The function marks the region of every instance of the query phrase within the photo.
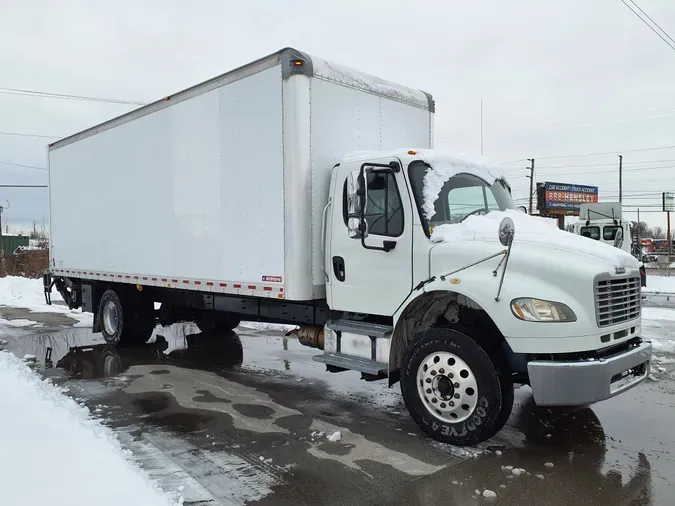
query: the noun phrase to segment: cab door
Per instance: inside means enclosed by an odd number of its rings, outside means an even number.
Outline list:
[[[412,290],[412,203],[400,161],[394,158],[383,158],[368,161],[343,163],[336,169],[333,193],[330,233],[330,246],[326,256],[330,295],[329,301],[331,309],[359,313],[392,316]],[[367,224],[367,235],[364,239],[350,237],[348,225],[348,178],[365,166],[364,177],[367,190],[365,210],[365,220]]]

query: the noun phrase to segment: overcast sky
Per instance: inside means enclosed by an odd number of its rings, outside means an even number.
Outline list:
[[[436,101],[436,147],[480,154],[480,100],[484,105],[484,154],[508,166],[516,199],[527,201],[526,158],[536,157],[536,180],[598,185],[602,201],[618,197],[618,152],[624,155],[624,202],[656,212],[662,191],[675,191],[675,53],[618,0],[549,0],[409,1],[343,0],[331,3],[303,0],[230,2],[219,0],[118,0],[114,1],[69,0],[4,0],[0,23],[0,87],[145,102],[155,100],[288,46],[433,94]],[[130,110],[134,106],[17,96],[0,92],[0,131],[63,137]],[[13,166],[1,162],[46,167],[45,145],[51,139],[0,134],[0,177],[5,184],[47,184],[47,171]],[[4,218],[21,227],[48,216],[46,189],[0,189],[0,198],[11,201]],[[675,38],[675,3],[671,0],[635,0],[663,28]],[[665,225],[663,212],[642,215],[653,224]],[[577,154],[604,153],[608,155],[569,157]]]

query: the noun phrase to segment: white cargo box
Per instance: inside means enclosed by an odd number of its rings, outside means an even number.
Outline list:
[[[325,297],[321,252],[322,211],[327,202],[330,172],[347,151],[405,148],[432,148],[434,106],[430,95],[333,64],[292,49],[284,50],[48,146],[50,187],[51,264],[54,275],[246,295],[305,300]]]

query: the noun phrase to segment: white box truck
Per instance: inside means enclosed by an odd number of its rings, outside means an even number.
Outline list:
[[[634,235],[632,222],[622,218],[622,202],[603,202],[601,203],[593,203],[581,204],[579,218],[574,225],[574,233],[621,249],[641,261],[642,257],[641,245],[637,243],[637,239]],[[640,268],[641,286],[646,286],[646,270],[642,262]]]
[[[297,325],[300,342],[324,350],[315,360],[325,363],[329,372],[360,371],[365,379],[401,383],[404,400],[413,418],[433,439],[454,444],[474,444],[493,436],[506,422],[513,406],[513,383],[530,384],[536,402],[542,405],[587,405],[616,395],[640,383],[649,374],[651,345],[641,337],[639,276],[635,259],[616,249],[561,232],[517,211],[502,169],[484,159],[439,154],[432,149],[434,105],[431,95],[382,80],[291,49],[286,49],[53,144],[48,149],[50,183],[51,269],[45,280],[46,297],[54,285],[71,307],[94,313],[94,327],[111,345],[146,343],[155,325],[194,320],[202,328],[235,328],[241,319]]]

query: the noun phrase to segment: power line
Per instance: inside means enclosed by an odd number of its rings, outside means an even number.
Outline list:
[[[667,36],[665,37],[658,31],[635,10],[628,4],[626,0],[621,0],[624,5],[629,9],[651,30],[672,49],[675,51],[675,40],[672,44],[668,39],[672,40],[672,38],[652,20],[652,22]],[[632,0],[631,1],[640,11],[644,13],[644,11]],[[651,21],[651,18],[645,14]]]
[[[674,44],[675,44],[675,39],[674,39],[652,18],[639,6],[635,0],[630,0],[631,3],[640,10],[640,12],[646,16],[662,33],[664,35]]]
[[[538,168],[560,168],[562,169],[567,168],[590,167],[615,167],[617,163],[611,163],[595,164],[590,164],[561,165],[543,165]],[[663,160],[652,160],[644,161],[628,162],[624,163],[624,166],[640,165],[644,164],[655,163],[670,163],[675,162],[675,159],[667,159]],[[522,170],[521,168],[511,168],[513,169],[508,169],[509,171]]]
[[[0,188],[48,188],[48,185],[16,185],[0,184]]]
[[[54,139],[58,139],[64,137],[62,136],[52,136],[33,134],[29,133],[7,132],[0,132],[0,135],[12,136],[27,137],[43,138]]]
[[[19,164],[11,162],[8,162],[0,160],[0,164],[8,165],[13,166],[24,168],[27,168],[41,170],[46,170],[48,169],[44,167],[40,167],[29,165]]]
[[[612,151],[581,154],[563,155],[557,156],[537,157],[537,160],[554,159],[558,159],[575,158],[591,156],[612,155],[619,153],[641,152],[648,151],[660,150],[675,149],[675,144],[670,146],[666,146],[635,149],[630,150],[624,149],[617,149]],[[506,162],[500,162],[502,165],[507,164],[527,161],[527,159],[519,159]]]
[[[514,134],[524,132],[531,131],[585,128],[592,128],[612,125],[618,123],[625,123],[634,120],[656,120],[671,119],[675,109],[662,109],[658,110],[645,111],[596,121],[590,120],[582,120],[577,122],[569,121],[520,127],[496,129],[484,132],[484,136],[497,136]],[[454,132],[447,135],[437,136],[437,140],[450,140],[476,138],[479,134]],[[664,116],[654,118],[653,116]]]
[[[146,102],[142,102],[95,97],[72,95],[56,93],[44,92],[23,89],[7,88],[0,88],[0,94],[16,95],[25,96],[47,98],[71,100],[84,101],[121,104],[128,105],[146,105]]]

